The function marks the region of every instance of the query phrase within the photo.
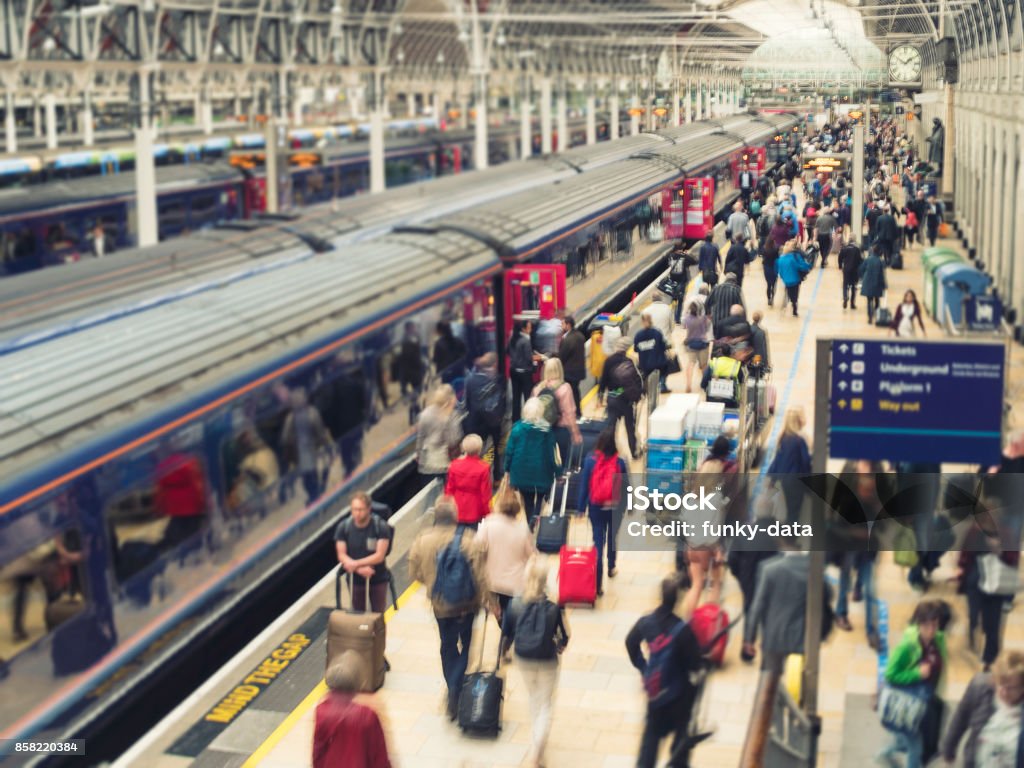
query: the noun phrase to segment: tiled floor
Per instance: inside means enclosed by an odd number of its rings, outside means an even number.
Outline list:
[[[562,662],[552,730],[545,763],[552,768],[626,768],[634,764],[645,704],[639,676],[630,665],[623,646],[625,634],[639,615],[654,606],[657,581],[673,567],[670,554],[622,552],[619,561],[619,577],[606,582],[606,594],[595,609],[570,609],[572,640]],[[441,715],[442,689],[436,629],[425,595],[419,594],[389,623],[389,656],[394,667],[383,690],[366,699],[384,718],[394,763],[411,768],[524,766],[530,739],[526,695],[514,662],[508,670],[503,731],[496,741],[467,739]],[[814,338],[836,334],[882,336],[886,331],[868,325],[862,302],[855,313],[841,307],[841,277],[833,261],[827,270],[815,270],[803,285],[799,318],[766,303],[763,275],[758,262],[748,273],[744,285],[748,311],[764,310],[781,410],[788,405],[803,405],[809,422],[814,418]],[[820,689],[820,708],[823,718],[820,765],[830,767],[863,765],[866,741],[880,745],[884,735],[862,698],[874,692],[878,664],[863,635],[863,603],[853,603],[851,617],[856,631],[836,633],[824,647]],[[725,666],[711,676],[703,717],[716,728],[715,735],[697,749],[692,763],[699,768],[737,765],[756,686],[756,669],[739,662],[739,629],[730,642]],[[884,552],[878,567],[878,593],[890,606],[890,639],[896,641],[920,596],[906,587],[905,574]],[[308,765],[312,723],[310,708],[260,763],[271,768]],[[954,702],[981,664],[966,648],[963,619],[951,628],[951,658],[944,693]],[[888,274],[893,302],[907,287],[921,292],[920,246],[905,254],[906,269]],[[953,574],[949,561],[938,572],[932,593],[949,598],[962,617],[964,604],[945,580]],[[1022,403],[1024,350],[1013,348],[1010,389],[1014,400]],[[1007,621],[1006,645],[1024,648],[1024,620],[1016,610]],[[739,589],[730,577],[725,594],[725,606],[734,616],[740,607]],[[493,659],[497,634],[493,621],[487,634],[485,660]],[[843,734],[858,734],[857,744],[843,745]],[[670,378],[672,389],[683,389],[681,374]],[[928,322],[928,336],[941,336],[941,329]],[[857,724],[844,720],[849,705]],[[843,758],[844,749],[857,758]]]

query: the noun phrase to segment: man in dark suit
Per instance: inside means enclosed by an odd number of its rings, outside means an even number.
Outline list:
[[[804,649],[806,618],[806,596],[809,578],[809,553],[796,551],[797,542],[781,538],[779,543],[783,550],[783,556],[763,561],[758,568],[755,596],[745,620],[743,653],[746,658],[753,658],[759,629],[761,634],[762,669],[775,671],[781,673],[787,656],[794,653],[801,654]]]

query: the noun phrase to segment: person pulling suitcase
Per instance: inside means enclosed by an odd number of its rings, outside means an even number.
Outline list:
[[[448,691],[447,712],[452,721],[458,716],[458,706],[467,667],[474,617],[483,604],[491,608],[491,599],[482,555],[474,540],[475,530],[457,525],[457,509],[451,497],[444,497],[435,505],[434,526],[420,533],[412,546],[409,557],[409,575],[424,584],[429,591],[440,636],[440,651],[442,668]]]

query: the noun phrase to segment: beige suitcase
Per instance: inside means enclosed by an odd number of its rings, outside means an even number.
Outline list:
[[[336,577],[336,608],[329,616],[326,659],[326,667],[330,667],[345,651],[352,650],[359,654],[364,672],[361,691],[372,692],[383,686],[385,675],[385,651],[386,629],[383,614],[370,612],[355,613],[352,595],[352,578],[339,565]],[[349,608],[342,608],[342,576],[348,576]],[[368,579],[365,583],[366,594],[365,607],[370,608]]]

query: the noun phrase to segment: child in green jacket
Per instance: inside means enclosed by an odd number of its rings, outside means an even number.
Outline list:
[[[948,655],[944,629],[950,618],[950,607],[943,600],[925,600],[918,605],[901,640],[891,654],[884,675],[887,683],[894,686],[908,686],[926,682],[934,696],[948,662]],[[922,768],[924,746],[922,731],[911,735],[895,731],[892,743],[878,755],[877,760],[881,765],[898,766],[894,756],[896,752],[907,752],[906,768]]]

